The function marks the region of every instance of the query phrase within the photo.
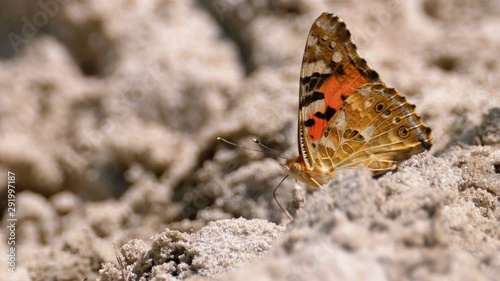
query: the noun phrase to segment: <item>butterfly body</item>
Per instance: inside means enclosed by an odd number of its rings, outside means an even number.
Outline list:
[[[337,169],[367,166],[376,175],[395,169],[398,162],[408,159],[412,155],[430,148],[432,144],[429,128],[423,124],[414,110],[415,106],[411,104],[393,88],[388,88],[378,75],[358,53],[344,22],[333,14],[323,13],[312,25],[306,44],[300,78],[298,139],[299,143],[299,157],[295,160],[285,163],[286,171],[297,179],[317,188],[328,182]]]

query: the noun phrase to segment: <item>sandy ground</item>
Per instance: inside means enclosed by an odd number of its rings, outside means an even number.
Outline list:
[[[221,280],[494,280],[500,276],[500,81],[500,35],[500,6],[498,1],[304,1],[296,0],[154,1],[0,1],[0,132],[0,190],[4,230],[0,234],[0,251],[6,260],[9,253],[8,237],[15,235],[15,274],[7,261],[0,263],[0,280],[207,280],[212,277]],[[347,23],[360,52],[386,83],[404,94],[433,131],[434,145],[429,153],[420,154],[401,164],[398,170],[375,179],[364,169],[339,171],[325,188],[304,197],[303,187],[287,179],[278,193],[278,200],[295,216],[291,224],[272,197],[272,191],[285,175],[275,158],[256,152],[239,149],[215,141],[218,135],[242,145],[254,148],[253,137],[291,158],[297,152],[296,134],[299,69],[307,33],[313,21],[324,11],[336,13]],[[15,230],[9,232],[8,179],[15,194]]]

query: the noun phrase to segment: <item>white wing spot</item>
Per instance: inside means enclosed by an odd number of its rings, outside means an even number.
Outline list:
[[[332,55],[332,59],[335,63],[339,63],[343,60],[343,56],[341,52],[337,51]]]
[[[327,41],[328,40],[328,36],[326,35],[322,37],[323,42],[324,41]]]
[[[317,44],[318,38],[312,35],[310,35],[307,41],[307,46],[309,47],[316,46]]]
[[[330,48],[334,49],[336,45],[336,42],[332,41],[331,41],[329,45],[330,47]]]
[[[370,88],[361,88],[359,91],[362,96],[366,96],[371,92]],[[372,105],[370,104],[372,103],[368,104],[368,105]]]
[[[344,112],[343,110],[339,112],[338,115],[336,122],[336,126],[339,130],[343,130],[345,129],[347,125],[346,121],[345,110]]]
[[[326,101],[323,99],[319,100],[318,100],[310,104],[309,104],[307,108],[312,112],[317,112],[323,110],[326,106]]]
[[[329,28],[331,23],[330,22],[326,20],[327,21],[323,20],[319,20],[314,23],[315,24],[324,31]]]
[[[304,69],[305,73],[302,73],[302,77],[305,77],[310,76],[314,73],[316,72],[318,73],[327,74],[331,73],[331,68],[327,67],[326,66],[325,62],[322,60],[318,60],[313,62],[307,63],[303,69]]]
[[[374,126],[370,126],[368,127],[364,130],[361,133],[362,136],[366,139],[370,139],[372,136],[374,132],[376,127]]]
[[[334,145],[334,144],[331,138],[323,138],[322,143],[323,146],[328,147],[332,147],[333,149]]]
[[[371,107],[373,103],[373,99],[368,99],[366,100],[365,101],[365,108],[367,108]]]

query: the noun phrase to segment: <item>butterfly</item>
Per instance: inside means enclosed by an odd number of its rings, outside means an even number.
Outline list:
[[[316,19],[311,28],[307,40],[300,75],[299,111],[298,122],[298,136],[299,156],[294,160],[288,160],[285,164],[285,170],[296,179],[301,181],[316,189],[330,180],[337,169],[366,166],[376,175],[395,169],[398,163],[414,155],[430,148],[432,144],[431,129],[422,123],[420,118],[415,112],[415,105],[411,104],[395,89],[387,87],[376,71],[369,67],[365,59],[360,56],[345,23],[336,14],[324,13]]]

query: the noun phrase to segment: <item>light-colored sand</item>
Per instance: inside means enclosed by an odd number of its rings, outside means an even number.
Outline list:
[[[496,1],[423,1],[241,1],[69,1],[65,3],[50,0],[28,3],[0,1],[0,54],[0,192],[6,197],[7,170],[16,173],[16,207],[17,274],[8,273],[8,263],[0,263],[0,280],[153,280],[206,280],[210,277],[225,280],[492,280],[500,275],[500,75],[500,38],[498,34],[500,7]],[[306,36],[312,22],[324,11],[336,13],[347,23],[360,52],[388,85],[396,88],[407,97],[433,131],[434,148],[403,163],[397,171],[375,179],[364,169],[339,171],[329,185],[304,199],[302,189],[287,179],[278,193],[278,200],[296,216],[291,224],[272,197],[272,191],[285,174],[275,160],[259,152],[237,149],[215,141],[218,135],[251,148],[253,137],[292,158],[296,152],[296,134],[299,72]],[[7,253],[7,232],[0,232],[0,252]],[[1,204],[5,221],[7,200],[2,198]]]

